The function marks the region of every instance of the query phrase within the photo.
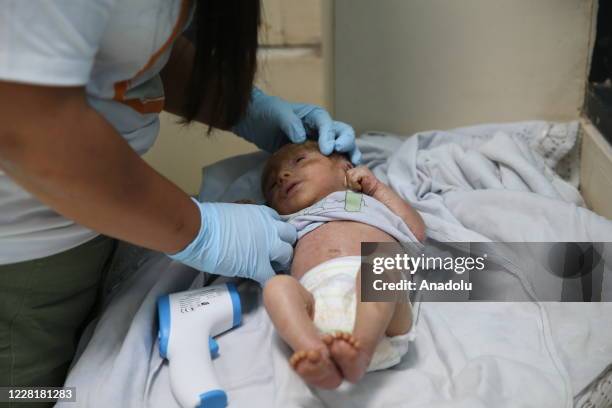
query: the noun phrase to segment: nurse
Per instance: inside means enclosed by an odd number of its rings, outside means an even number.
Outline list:
[[[310,135],[318,139],[321,152],[344,151],[357,163],[360,155],[350,126],[332,120],[325,110],[317,106],[288,102],[253,87],[261,7],[258,0],[64,0],[44,1],[0,0],[0,239],[0,386],[62,386],[81,329],[92,309],[117,238],[164,253],[195,268],[224,275],[248,277],[263,283],[290,263],[296,231],[281,220],[276,212],[265,206],[196,202],[139,157],[151,147],[159,131],[159,112],[163,110],[218,128],[230,130],[270,152],[287,142],[301,143]],[[189,41],[182,33],[190,22],[194,32]]]

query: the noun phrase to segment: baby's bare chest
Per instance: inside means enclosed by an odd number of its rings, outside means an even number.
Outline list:
[[[291,269],[291,273],[296,279],[300,279],[308,270],[330,259],[346,256],[359,256],[361,252],[361,242],[395,242],[394,238],[379,229],[364,223],[349,221],[334,221],[328,222],[302,237],[298,242],[295,248],[293,261]]]

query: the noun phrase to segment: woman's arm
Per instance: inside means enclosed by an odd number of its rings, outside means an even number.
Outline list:
[[[0,82],[0,169],[43,202],[64,216],[101,233],[149,248],[169,253],[177,252],[191,242],[198,232],[200,225],[199,210],[185,193],[154,170],[132,150],[128,144],[103,117],[87,104],[83,87],[46,87]]]

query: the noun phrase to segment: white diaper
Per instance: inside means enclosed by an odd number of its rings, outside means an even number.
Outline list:
[[[319,330],[324,333],[331,333],[339,331],[352,333],[356,315],[356,277],[361,265],[361,256],[347,256],[333,259],[325,262],[311,269],[300,279],[300,283],[314,296],[315,304],[314,323]],[[407,352],[410,341],[414,339],[414,327],[409,332],[403,335],[383,338],[377,347],[367,371],[373,371],[388,368],[399,363],[403,355]]]

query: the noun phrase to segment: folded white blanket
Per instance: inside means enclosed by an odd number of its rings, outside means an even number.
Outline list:
[[[221,357],[213,363],[233,407],[356,407],[572,407],[572,399],[612,362],[612,303],[421,303],[417,310],[416,343],[398,366],[386,371],[370,373],[357,386],[344,385],[336,391],[312,391],[287,365],[288,349],[276,335],[260,303],[260,294],[255,285],[244,283],[239,286],[246,311],[244,325],[220,338]],[[612,241],[612,222],[586,210],[576,189],[551,170],[575,143],[577,124],[555,125],[543,121],[504,125],[488,125],[443,132],[424,132],[407,139],[386,135],[366,135],[359,140],[366,165],[420,211],[426,222],[429,237],[442,241]],[[82,354],[70,372],[66,386],[76,386],[79,406],[178,407],[170,392],[166,367],[158,356],[155,335],[155,299],[159,294],[188,288],[197,274],[159,254],[150,254],[129,268],[134,269],[113,295]],[[201,195],[209,201],[249,198],[259,200],[259,174],[263,153],[219,163],[207,170]],[[605,293],[612,293],[612,281],[604,281]]]

